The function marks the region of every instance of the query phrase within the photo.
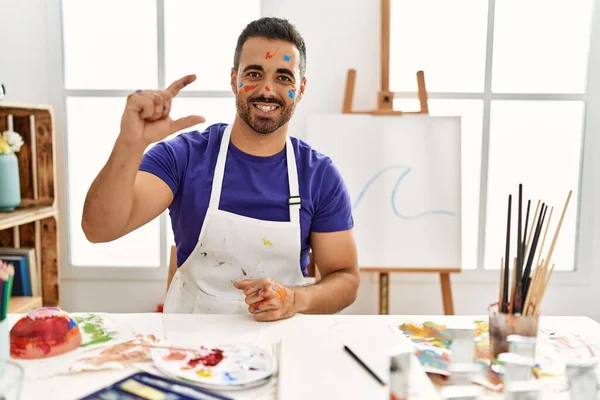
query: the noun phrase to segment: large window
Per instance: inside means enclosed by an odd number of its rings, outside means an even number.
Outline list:
[[[114,242],[103,244],[92,244],[87,241],[80,227],[83,205],[88,188],[108,158],[118,134],[121,115],[124,109],[126,96],[136,89],[161,89],[183,76],[192,73],[198,75],[195,83],[186,87],[174,101],[172,115],[175,119],[192,113],[206,117],[206,123],[190,128],[203,130],[207,125],[218,122],[232,122],[234,115],[234,100],[230,90],[229,79],[237,37],[247,22],[260,16],[260,0],[222,0],[210,3],[192,0],[107,0],[101,1],[79,0],[62,0],[62,15],[64,64],[67,173],[69,244],[69,266],[78,267],[165,267],[168,262],[169,248],[173,242],[171,226],[167,213],[137,230]]]
[[[396,96],[395,110],[417,110],[415,72],[424,70],[432,115],[462,115],[462,173],[463,269],[499,269],[505,243],[507,198],[510,192],[516,199],[519,182],[524,185],[524,198],[532,200],[532,216],[539,198],[554,206],[551,226],[545,246],[547,250],[569,190],[574,190],[560,233],[560,242],[552,258],[557,270],[575,270],[583,137],[584,139],[590,40],[594,0],[527,0],[454,0],[392,0],[391,19],[390,85]]]

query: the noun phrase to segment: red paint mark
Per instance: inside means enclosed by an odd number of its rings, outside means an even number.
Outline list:
[[[243,87],[238,91],[241,93],[246,93],[255,89],[256,89],[257,85],[248,85]]]
[[[265,58],[267,60],[272,60],[272,59],[277,53],[278,49],[276,49],[274,53],[267,52]]]
[[[186,358],[186,354],[181,352],[172,351],[167,355],[163,356],[163,359],[167,361],[178,361],[183,360]]]
[[[223,357],[223,351],[219,349],[213,349],[212,352],[207,355],[198,357],[190,360],[187,364],[192,368],[197,366],[200,363],[205,366],[216,366],[222,361]]]
[[[265,89],[268,93],[270,90],[271,89],[267,86],[266,85]]]

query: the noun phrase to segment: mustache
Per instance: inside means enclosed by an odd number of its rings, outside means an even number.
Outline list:
[[[259,97],[254,97],[247,100],[251,103],[257,102],[264,103],[270,103],[278,105],[281,107],[285,107],[284,106],[283,102],[275,98],[267,98],[263,96],[257,96]]]

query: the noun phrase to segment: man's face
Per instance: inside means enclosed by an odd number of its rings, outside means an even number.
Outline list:
[[[270,40],[264,38],[252,37],[247,40],[242,48],[238,71],[232,70],[231,79],[232,89],[236,97],[237,114],[257,133],[266,134],[272,133],[288,122],[293,114],[297,103],[300,99],[304,91],[306,79],[300,77],[300,57],[298,49],[292,44],[287,42]]]

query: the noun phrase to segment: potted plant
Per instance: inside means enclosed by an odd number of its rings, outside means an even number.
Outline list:
[[[8,130],[3,132],[0,138],[0,211],[12,211],[20,204],[21,200],[19,171],[18,166],[18,161],[15,153],[19,151],[24,143],[22,137],[16,132]]]

